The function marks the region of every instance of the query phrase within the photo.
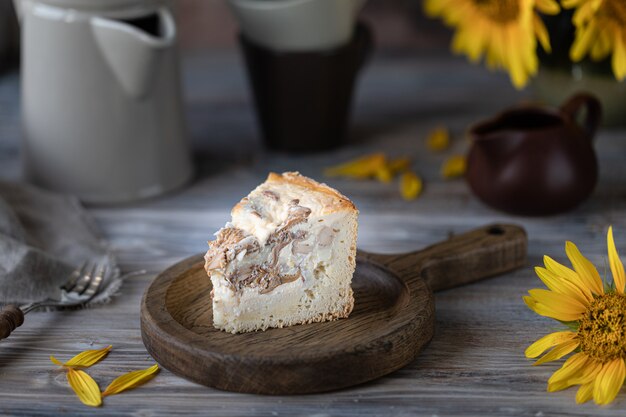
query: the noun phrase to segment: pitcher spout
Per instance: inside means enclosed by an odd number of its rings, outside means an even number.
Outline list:
[[[484,162],[495,167],[499,162],[512,152],[514,152],[516,147],[519,146],[519,141],[515,139],[515,135],[503,135],[500,126],[501,123],[499,119],[495,119],[472,126],[469,131],[469,136],[472,143],[472,147],[485,155]]]
[[[168,9],[162,8],[149,15],[131,19],[113,19],[101,17],[93,17],[90,22],[94,37],[104,59],[110,68],[121,87],[130,97],[141,99],[149,95],[155,79],[155,71],[160,67],[159,63],[165,50],[169,49],[174,43],[176,39],[176,29],[173,17]]]

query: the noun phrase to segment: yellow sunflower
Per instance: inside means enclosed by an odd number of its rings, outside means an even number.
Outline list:
[[[576,27],[576,36],[570,52],[570,58],[575,62],[582,60],[586,55],[590,55],[592,59],[598,61],[603,59],[612,53],[612,66],[615,77],[622,82],[626,77],[626,2],[622,0],[561,0],[565,8],[577,8],[572,21]]]
[[[545,267],[536,267],[536,273],[548,289],[532,289],[524,299],[527,306],[538,314],[555,319],[565,324],[570,329],[549,334],[541,338],[527,348],[525,353],[528,358],[536,358],[547,350],[552,349],[534,363],[537,365],[559,359],[572,352],[576,352],[549,378],[547,390],[551,392],[561,390],[574,385],[580,385],[576,397],[577,403],[583,403],[593,398],[597,404],[607,404],[613,401],[623,385],[626,374],[626,296],[624,292],[626,276],[614,242],[612,228],[609,228],[607,237],[608,259],[613,278],[613,285],[604,284],[595,266],[585,258],[572,242],[566,242],[566,253],[573,266],[573,270],[546,256],[544,258]]]
[[[487,66],[491,69],[505,69],[509,74],[513,85],[518,89],[525,86],[529,78],[538,71],[538,59],[536,54],[537,38],[546,51],[550,53],[550,45],[548,33],[541,19],[535,12],[535,8],[546,14],[556,14],[561,10],[556,0],[425,0],[424,7],[426,14],[432,17],[441,17],[447,25],[457,28],[452,43],[452,48],[455,53],[463,53],[475,64],[485,55]]]

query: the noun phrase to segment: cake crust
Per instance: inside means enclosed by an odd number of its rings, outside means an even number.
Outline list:
[[[282,174],[271,172],[264,183],[258,187],[268,188],[272,186],[292,186],[301,187],[303,190],[326,195],[328,198],[323,200],[324,206],[321,212],[325,214],[346,210],[358,213],[357,208],[349,198],[330,187],[327,184],[318,182],[302,175],[296,171],[282,173]],[[244,197],[238,204],[234,206],[231,212],[233,215],[239,212],[244,208],[248,201],[248,197]]]

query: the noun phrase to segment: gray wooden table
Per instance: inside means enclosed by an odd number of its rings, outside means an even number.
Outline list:
[[[521,296],[540,283],[531,270],[545,253],[564,261],[564,241],[572,238],[597,265],[605,265],[605,230],[610,223],[615,227],[618,245],[626,256],[626,130],[603,130],[596,141],[601,165],[601,181],[592,198],[578,209],[565,215],[546,218],[509,217],[484,206],[471,195],[463,181],[441,181],[438,171],[444,155],[433,155],[424,148],[424,138],[429,129],[442,122],[455,134],[454,150],[462,152],[468,144],[461,138],[467,125],[525,97],[510,88],[507,79],[448,56],[376,56],[362,77],[355,105],[351,144],[336,152],[296,157],[261,150],[246,83],[237,54],[209,52],[187,57],[184,68],[189,120],[199,175],[186,189],[161,198],[118,207],[90,208],[117,253],[124,271],[146,269],[149,273],[130,279],[110,305],[77,312],[38,313],[30,315],[26,324],[0,345],[0,415],[111,415],[171,416],[175,414],[229,416],[254,415],[316,415],[537,416],[594,415],[623,416],[626,408],[626,391],[610,407],[576,406],[574,389],[549,395],[545,390],[548,377],[560,364],[533,367],[523,354],[526,345],[555,328],[555,322],[538,317],[524,306]],[[103,407],[93,410],[82,405],[68,387],[65,378],[48,359],[50,354],[65,359],[85,349],[112,344],[114,348],[107,360],[90,369],[95,379],[105,384],[121,372],[146,367],[154,363],[142,344],[139,326],[139,304],[143,291],[160,270],[189,255],[204,251],[210,235],[228,219],[229,208],[271,171],[295,170],[320,179],[322,167],[372,151],[415,157],[415,166],[425,180],[424,196],[410,203],[400,199],[396,187],[372,182],[327,181],[351,197],[361,211],[358,247],[373,252],[395,252],[415,250],[459,232],[496,221],[521,224],[529,231],[529,266],[508,275],[436,294],[437,334],[418,360],[405,368],[379,380],[342,391],[318,395],[266,397],[223,392],[190,383],[164,370],[145,387],[106,399]],[[18,144],[19,131],[18,76],[10,75],[0,80],[0,179],[17,179],[20,171]]]

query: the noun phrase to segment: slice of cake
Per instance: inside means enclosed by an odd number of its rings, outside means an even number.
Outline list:
[[[216,233],[216,239],[210,242],[205,258],[205,268],[212,281],[213,320],[216,328],[234,333],[346,318],[352,310],[354,302],[351,281],[355,266],[358,210],[349,199],[332,188],[294,172],[280,174],[271,173],[266,180],[232,209],[232,221]]]

